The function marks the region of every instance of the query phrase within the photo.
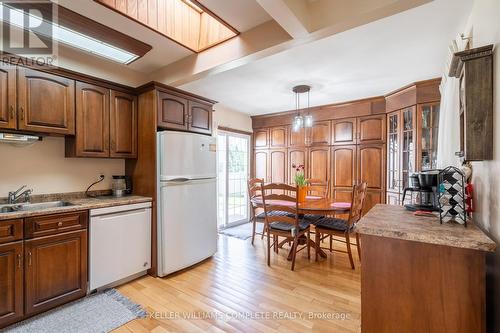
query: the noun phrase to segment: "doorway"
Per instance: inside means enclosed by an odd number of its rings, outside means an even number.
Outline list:
[[[249,218],[249,206],[247,188],[247,181],[249,176],[250,144],[250,136],[233,132],[218,130],[217,141],[217,194],[218,216],[218,228],[222,229],[248,222]]]

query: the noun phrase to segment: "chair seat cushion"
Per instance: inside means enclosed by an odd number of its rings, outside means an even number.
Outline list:
[[[348,227],[347,221],[342,219],[329,217],[325,217],[315,222],[314,224],[317,228],[330,229],[330,230],[345,231],[349,228]]]
[[[269,227],[272,229],[283,231],[291,231],[294,227],[294,225],[288,223],[282,222],[274,222],[269,224]],[[308,228],[310,224],[309,222],[303,220],[299,222],[299,226],[301,232],[302,231]]]
[[[272,211],[267,214],[270,216],[292,216],[294,215],[288,212],[282,211]],[[265,212],[262,212],[257,215],[256,216],[257,219],[265,219]]]
[[[309,214],[305,214],[303,217],[303,219],[309,222],[314,224],[314,223],[323,218],[325,217],[321,215]]]

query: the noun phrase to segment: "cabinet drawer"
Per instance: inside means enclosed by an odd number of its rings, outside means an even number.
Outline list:
[[[15,219],[13,220],[8,220],[0,221],[0,244],[11,242],[23,239],[23,219]]]
[[[75,212],[41,216],[31,217],[25,219],[25,232],[26,238],[30,238],[55,234],[87,228],[88,222],[88,214],[87,210],[82,212]]]

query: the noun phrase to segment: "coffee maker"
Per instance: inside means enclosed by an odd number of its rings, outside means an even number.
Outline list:
[[[414,211],[439,211],[438,192],[438,176],[439,170],[429,170],[415,173],[410,176],[411,187],[405,188],[403,194],[403,204],[407,193],[410,192],[411,199],[409,204],[404,205],[407,210]],[[417,196],[413,196],[416,192]]]

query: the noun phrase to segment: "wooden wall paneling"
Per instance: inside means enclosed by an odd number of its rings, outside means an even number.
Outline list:
[[[125,158],[137,158],[137,129],[138,123],[137,96],[115,91],[111,91],[110,98],[111,102],[110,113],[110,157]]]
[[[323,121],[319,122],[315,122],[311,130],[311,145],[330,145],[331,135],[331,122],[329,121]]]
[[[137,18],[140,22],[145,24],[149,24],[148,19],[149,19],[148,6],[148,0],[137,0]]]
[[[119,11],[126,13],[127,11],[127,0],[112,0],[113,1],[109,2],[105,3],[109,6],[113,6]],[[112,2],[114,1],[114,3]]]
[[[2,287],[0,290],[0,328],[4,327],[21,319],[24,315],[23,304],[23,299],[24,295],[23,290],[24,274],[23,265],[23,241],[9,243],[0,245],[0,267],[2,268],[0,271],[0,279]]]
[[[132,176],[134,187],[133,192],[138,195],[147,196],[152,198],[152,214],[151,237],[152,251],[151,256],[152,264],[149,273],[155,277],[157,270],[157,226],[156,222],[157,181],[156,177],[157,173],[157,140],[156,136],[157,126],[157,91],[151,90],[141,94],[138,99],[138,136],[137,159],[127,159],[125,163],[125,170],[126,174]]]
[[[22,130],[42,133],[66,135],[75,135],[75,81],[70,79],[43,72],[21,67],[18,67],[18,83],[17,87],[19,112],[18,115],[18,128]]]
[[[288,176],[290,184],[294,184],[294,178],[296,173],[296,169],[292,166],[304,165],[305,170],[307,175],[308,165],[307,152],[307,148],[288,148]]]
[[[306,174],[308,178],[317,179],[324,181],[330,181],[331,176],[330,173],[330,147],[313,147],[308,149],[308,161],[307,163],[308,167],[308,171]]]
[[[15,66],[9,65],[2,62],[0,65],[0,128],[12,129],[16,129],[17,125],[17,116],[16,81],[16,70]]]
[[[356,136],[357,126],[356,124],[357,120],[356,118],[344,118],[346,119],[332,120],[332,131],[331,129],[332,136],[331,141],[332,145],[341,145],[356,144],[357,140]]]
[[[127,10],[126,14],[131,17],[135,19],[139,18],[138,17],[138,0],[127,0]]]
[[[265,129],[254,130],[254,147],[257,149],[268,148],[269,146],[269,129],[265,128]]]
[[[279,127],[273,127],[269,129],[270,145],[271,148],[286,148],[288,144],[287,139],[287,127],[283,126]]]
[[[377,115],[358,118],[357,123],[357,130],[358,136],[357,143],[360,144],[381,143],[385,142],[386,134],[386,118],[385,114],[380,114],[382,115]]]

